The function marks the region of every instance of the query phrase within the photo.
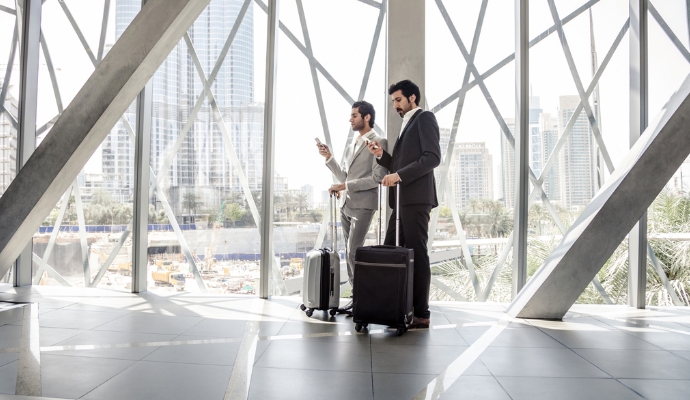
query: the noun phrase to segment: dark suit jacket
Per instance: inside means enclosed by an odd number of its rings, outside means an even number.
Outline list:
[[[401,135],[396,142],[391,155],[384,150],[382,157],[376,161],[393,173],[397,173],[401,179],[401,197],[400,201],[401,205],[421,204],[430,205],[434,207],[438,206],[435,179],[433,171],[441,162],[440,138],[438,125],[434,114],[429,111],[418,110],[411,118]],[[389,188],[389,206],[395,209],[395,188]]]

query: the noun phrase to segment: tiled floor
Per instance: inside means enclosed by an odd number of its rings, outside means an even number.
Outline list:
[[[0,294],[0,342],[0,399],[38,399],[38,393],[46,398],[69,399],[363,399],[657,399],[690,398],[690,308],[654,308],[639,310],[615,306],[575,306],[563,321],[519,320],[507,318],[503,305],[480,303],[433,303],[431,330],[411,331],[400,337],[380,326],[371,326],[368,333],[355,333],[352,320],[343,316],[331,317],[317,312],[309,319],[299,310],[300,298],[274,298],[269,301],[248,297],[208,296],[175,293],[165,296],[151,293],[139,295],[97,289],[42,287],[16,289],[3,285]],[[15,396],[20,380],[39,374],[31,386],[33,396]],[[37,309],[15,302],[38,303]]]

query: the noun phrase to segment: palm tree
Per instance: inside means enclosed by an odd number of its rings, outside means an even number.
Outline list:
[[[191,222],[194,223],[194,216],[195,212],[201,204],[198,200],[197,195],[193,192],[191,190],[187,190],[183,195],[183,199],[182,204],[183,208],[188,210],[191,217]]]

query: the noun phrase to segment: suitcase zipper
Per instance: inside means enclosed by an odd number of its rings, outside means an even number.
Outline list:
[[[383,263],[372,263],[360,261],[355,261],[355,264],[365,265],[372,266],[394,267],[405,267],[408,265],[404,263],[399,264]],[[412,261],[414,260],[409,260]]]

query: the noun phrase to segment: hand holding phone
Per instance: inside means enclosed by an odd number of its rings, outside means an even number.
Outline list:
[[[315,139],[315,140],[318,146],[320,147],[324,146],[323,144],[317,136]]]

